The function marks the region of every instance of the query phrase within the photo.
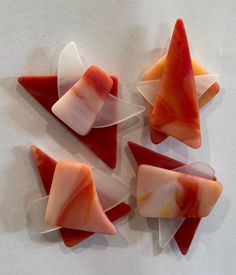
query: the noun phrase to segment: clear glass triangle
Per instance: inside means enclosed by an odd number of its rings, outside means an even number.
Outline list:
[[[77,46],[74,42],[69,42],[61,52],[59,56],[58,67],[57,75],[58,94],[59,98],[63,96],[81,77],[83,74],[85,70],[79,54]]]
[[[126,102],[110,94],[108,94],[102,109],[97,118],[96,117],[95,125],[94,123],[93,128],[102,128],[111,126],[124,121],[141,113],[145,111],[145,107],[141,105],[131,104],[133,103]]]
[[[161,248],[165,248],[169,243],[174,236],[177,231],[182,224],[184,222],[185,218],[159,218],[159,244]]]
[[[160,218],[159,221],[159,241],[160,247],[165,248],[169,243],[172,239],[179,228],[182,224],[184,222],[185,218],[171,218],[167,219]],[[173,170],[177,172],[185,173],[209,179],[213,179],[215,175],[215,173],[214,169],[207,164],[206,164],[202,162],[194,162],[177,168]]]
[[[140,81],[136,83],[136,87],[138,90],[147,101],[153,106],[157,95],[160,84],[160,79],[156,80]],[[194,77],[195,79],[197,94],[198,98],[213,84],[217,81],[219,75],[215,74],[208,74],[206,75],[199,75]]]
[[[123,185],[118,181],[109,175],[98,169],[92,169],[97,192],[98,196],[104,211],[107,211],[111,209],[127,199],[130,194],[128,188]],[[51,231],[59,229],[59,227],[53,226],[45,223],[44,216],[45,218],[45,213],[47,206],[49,196],[47,196],[32,202],[29,213],[30,222],[33,230],[38,233],[42,234],[47,233]]]

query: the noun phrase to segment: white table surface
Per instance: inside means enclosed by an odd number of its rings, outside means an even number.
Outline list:
[[[215,274],[235,274],[236,266],[235,256],[236,252],[236,184],[235,179],[236,141],[236,36],[235,1],[209,1],[204,0],[192,1],[160,1],[122,0],[118,1],[72,0],[32,1],[28,0],[14,1],[4,1],[0,0],[0,116],[1,120],[0,149],[0,274],[99,274],[103,275],[108,274]],[[217,177],[224,185],[223,194],[210,216],[202,221],[198,231],[187,256],[182,256],[174,243],[163,251],[158,247],[157,221],[143,219],[134,212],[116,224],[119,233],[113,237],[95,235],[72,249],[66,248],[56,233],[41,238],[28,230],[26,214],[30,200],[42,197],[38,179],[28,154],[27,145],[34,143],[51,152],[54,157],[66,156],[75,159],[84,158],[98,167],[103,167],[100,162],[64,128],[17,85],[16,77],[25,74],[46,74],[55,72],[59,53],[66,43],[72,40],[78,43],[82,55],[86,57],[87,63],[99,65],[110,73],[119,76],[120,85],[120,96],[136,103],[138,99],[134,84],[141,76],[144,70],[161,54],[161,50],[167,46],[175,21],[179,16],[184,19],[193,55],[211,72],[220,74],[221,93],[201,112],[203,143],[201,149],[193,150],[171,139],[156,147],[161,152],[184,159],[205,161],[215,168]],[[141,116],[119,126],[119,159],[114,175],[126,182],[134,176],[134,171],[126,145],[128,139],[150,146],[145,139],[145,119]]]

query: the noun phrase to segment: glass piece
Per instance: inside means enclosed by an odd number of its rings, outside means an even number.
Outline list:
[[[91,168],[86,164],[78,162],[66,160],[62,160],[57,162],[54,174],[51,188],[46,211],[45,218],[46,223],[62,227],[106,234],[115,234],[116,230],[113,224],[108,219],[106,216],[98,198],[95,185],[92,174]]]
[[[103,107],[96,120],[93,126],[93,128],[102,128],[114,125],[118,123],[120,123],[124,121],[145,111],[145,107],[143,106],[130,103],[117,98],[117,97],[110,95],[108,95],[105,102]]]
[[[128,145],[138,165],[145,164],[156,166],[162,168],[169,169],[171,170],[184,165],[184,163],[166,156],[142,146],[133,142],[129,141]],[[179,228],[174,237],[181,252],[185,255],[187,252],[190,246],[201,219],[199,218],[186,218],[183,223]]]
[[[175,235],[178,230],[185,220],[185,218],[178,218],[164,219],[160,218],[159,221],[159,241],[160,245],[162,248],[166,247]],[[213,179],[215,175],[213,168],[206,164],[201,162],[194,162],[174,169],[174,171],[189,174],[196,176],[201,177],[208,179]]]
[[[184,163],[161,154],[148,148],[142,146],[138,144],[131,141],[128,141],[128,145],[138,165],[144,164],[158,167],[171,170],[181,166],[185,165]]]
[[[77,46],[74,42],[69,42],[62,51],[59,56],[57,77],[58,92],[58,96],[59,98],[63,96],[69,89],[71,89],[74,84],[80,79],[83,74],[85,70],[80,57]]]
[[[163,73],[162,79],[158,95],[149,121],[151,127],[167,135],[169,135],[189,146],[196,149],[200,147],[201,141],[200,127],[198,105],[196,94],[196,86],[195,84],[187,38],[183,22],[180,18],[176,22],[169,48],[167,56],[167,60],[165,69]]]
[[[199,75],[195,76],[196,89],[198,98],[199,108],[203,106],[212,98],[217,94],[220,88],[217,82],[214,82],[217,80],[218,76],[219,75],[215,75],[212,74],[208,75]],[[136,86],[138,90],[147,101],[149,113],[149,117],[152,112],[153,107],[152,107],[155,103],[156,95],[157,97],[160,81],[161,80],[150,80],[146,81],[141,81],[137,82]],[[157,144],[158,144],[165,140],[165,139],[169,136],[155,129],[150,128],[150,136],[152,143]]]
[[[156,80],[142,81],[140,81],[136,83],[136,87],[143,97],[147,100],[150,105],[154,106],[157,95],[159,90],[160,84],[160,79]],[[208,74],[206,75],[200,75],[193,77],[195,78],[196,90],[198,99],[216,82],[219,76],[216,74]]]
[[[180,250],[183,255],[186,255],[188,251],[195,234],[198,227],[201,219],[199,218],[186,218],[182,225],[179,228],[174,237],[177,244]]]
[[[98,67],[92,64],[86,71],[78,82],[62,97],[52,106],[52,111],[56,116],[77,133],[83,136],[87,135],[90,131],[94,123],[106,100],[107,95],[111,89],[113,84],[111,77]]]
[[[137,207],[140,215],[145,217],[170,218],[190,217],[195,218],[204,217],[208,215],[214,206],[222,191],[223,187],[221,183],[203,178],[156,167],[147,165],[141,165],[138,170],[137,179]]]
[[[159,218],[159,243],[161,248],[165,248],[169,243],[172,239],[179,228],[182,224],[184,222],[185,218],[170,218],[172,219],[166,218]]]
[[[116,165],[117,147],[117,124],[110,127],[98,129],[92,129],[90,133],[86,136],[81,136],[76,133],[70,128],[64,124],[62,124],[66,127],[81,141],[96,155],[110,167],[114,169]],[[23,76],[18,79],[19,82],[31,96],[35,98],[45,109],[51,113],[51,108],[58,99],[57,82],[57,76]],[[117,96],[118,90],[118,81],[116,77],[111,77],[113,80],[113,84],[112,88],[110,92],[112,95]]]
[[[41,181],[44,187],[47,194],[49,194],[50,189],[55,168],[56,164],[56,161],[50,157],[44,152],[37,147],[33,145],[31,148],[31,152],[34,163],[38,170]],[[59,229],[65,245],[71,247],[84,240],[94,234],[94,233],[86,231],[76,230],[65,228]],[[111,222],[115,221],[122,217],[130,212],[131,208],[127,203],[122,203],[109,210],[105,213]],[[46,211],[46,204],[45,207],[45,211],[43,210],[43,215],[41,214],[42,219],[37,220],[36,222],[40,221],[44,221],[45,212]],[[48,225],[44,222],[43,222],[43,226]],[[34,218],[38,216],[34,216]],[[46,230],[47,232],[47,227]]]

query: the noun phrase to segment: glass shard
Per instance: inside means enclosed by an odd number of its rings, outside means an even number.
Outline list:
[[[165,69],[161,81],[159,92],[149,120],[151,128],[155,129],[167,135],[171,136],[193,148],[199,148],[201,144],[201,140],[199,116],[199,108],[196,95],[196,89],[192,67],[190,53],[186,34],[183,22],[180,18],[176,22],[169,48],[167,56],[166,68]]]
[[[141,113],[145,111],[145,107],[143,106],[130,103],[117,98],[117,97],[110,95],[108,95],[105,102],[103,107],[96,120],[93,126],[93,128],[102,128],[114,125],[122,122]]]

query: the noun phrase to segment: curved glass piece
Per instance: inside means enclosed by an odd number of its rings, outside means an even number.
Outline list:
[[[58,94],[59,98],[63,96],[80,78],[83,74],[85,70],[79,54],[78,49],[75,43],[73,42],[69,42],[61,52],[59,56],[58,67],[57,75],[58,79],[57,78]]]
[[[58,94],[59,98],[63,96],[82,76],[85,70],[83,65],[76,45],[74,42],[69,42],[62,51],[59,57],[58,68]],[[97,117],[93,128],[103,128],[111,126],[124,121],[144,111],[146,107],[126,102],[116,97],[109,94],[106,99],[103,107]]]
[[[136,83],[136,87],[138,90],[147,101],[153,106],[157,95],[160,83],[160,79],[156,80],[140,81]],[[197,93],[197,97],[200,98],[208,88],[216,82],[218,78],[218,74],[208,74],[206,75],[202,75],[194,76],[195,80]]]
[[[105,212],[113,208],[128,198],[130,194],[128,188],[123,185],[118,181],[109,175],[98,169],[92,169],[97,192],[99,198],[102,206]],[[32,202],[29,213],[30,222],[33,230],[38,233],[42,234],[50,232],[59,229],[59,227],[53,226],[45,223],[45,213],[47,206],[49,196],[44,197]]]
[[[108,94],[102,109],[96,119],[95,124],[94,122],[93,128],[102,128],[111,126],[124,121],[145,111],[145,107],[141,105],[131,104],[133,103],[126,102],[110,94]]]
[[[160,247],[165,248],[169,243],[172,239],[179,228],[182,224],[184,222],[185,218],[160,218],[159,221],[159,241]],[[213,179],[215,175],[215,173],[214,169],[207,164],[200,162],[192,162],[194,163],[187,164],[182,166],[172,170],[174,171],[189,174],[208,179]]]

